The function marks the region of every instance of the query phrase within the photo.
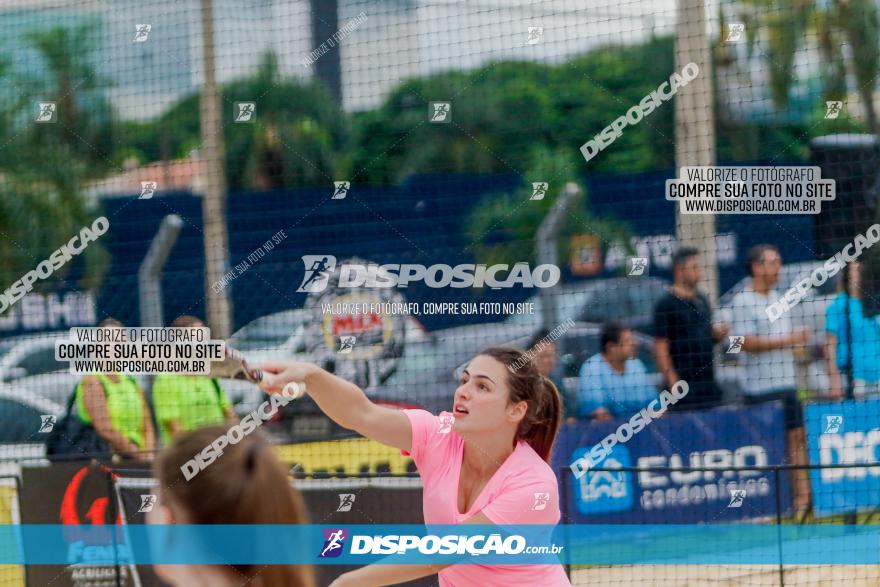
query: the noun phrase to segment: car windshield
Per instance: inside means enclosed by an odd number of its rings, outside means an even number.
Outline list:
[[[453,376],[457,367],[472,357],[481,349],[491,345],[492,341],[487,339],[471,338],[465,341],[458,338],[449,340],[434,342],[429,341],[407,344],[403,355],[394,373],[384,384],[406,389],[426,382]]]
[[[2,361],[3,357],[7,355],[17,344],[20,344],[20,341],[11,340],[8,340],[0,342],[0,361]]]
[[[268,349],[280,347],[304,324],[304,313],[300,311],[283,312],[262,317],[251,322],[242,328],[230,338],[231,345],[238,350],[245,351],[259,349]]]

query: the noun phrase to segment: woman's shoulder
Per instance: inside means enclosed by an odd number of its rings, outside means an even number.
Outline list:
[[[508,478],[513,479],[537,481],[548,481],[557,482],[557,477],[552,467],[543,459],[537,453],[528,443],[521,440],[512,456],[513,461],[508,471]]]

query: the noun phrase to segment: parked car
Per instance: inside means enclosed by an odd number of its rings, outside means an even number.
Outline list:
[[[228,342],[230,346],[244,353],[252,360],[262,360],[285,359],[304,353],[306,348],[304,336],[304,328],[309,317],[309,313],[302,309],[292,309],[262,316],[250,322],[238,330],[230,337]]]
[[[417,341],[407,341],[393,373],[385,381],[365,387],[365,392],[375,403],[400,408],[423,408],[437,412],[451,408],[452,394],[457,384],[454,377],[455,369],[479,350],[534,332],[534,328],[528,325],[513,325],[498,323],[466,326],[435,331]],[[282,427],[273,426],[269,430],[278,440],[300,442],[305,441],[349,438],[357,435],[339,427],[325,416],[309,397],[305,397],[285,406]]]
[[[1,383],[0,388],[0,443],[18,443],[39,444],[45,441],[46,435],[40,432],[43,420],[41,416],[53,416],[59,420],[65,410],[63,405],[41,397],[21,385]],[[0,459],[6,456],[0,447]]]
[[[396,372],[383,385],[367,390],[368,395],[380,396],[384,402],[416,404],[433,413],[451,409],[453,395],[464,369],[474,355],[486,347],[500,345],[525,349],[537,330],[531,326],[502,323],[470,326],[441,330],[434,333],[438,342],[418,346],[404,356]],[[576,390],[579,371],[583,362],[599,351],[600,324],[579,322],[563,332],[556,341],[564,385],[571,394]],[[643,361],[654,383],[660,386],[661,376],[657,372],[651,352],[652,338],[642,333],[635,332],[639,359]]]
[[[0,383],[15,383],[17,387],[29,390],[37,396],[64,405],[70,393],[80,379],[79,375],[69,373],[68,362],[59,362],[55,360],[55,341],[69,337],[67,331],[33,335],[24,335],[0,341]]]
[[[601,323],[608,320],[615,320],[632,329],[648,334],[653,334],[653,314],[656,303],[666,292],[671,284],[666,280],[655,277],[628,277],[596,280],[557,286],[531,298],[526,302],[534,302],[534,314],[514,314],[505,321],[514,324],[530,324],[538,328],[542,322],[542,310],[545,296],[552,296],[556,303],[557,312],[556,321],[560,323],[567,321]]]
[[[240,329],[229,338],[230,346],[243,352],[251,364],[276,360],[300,360],[318,363],[330,371],[350,380],[384,381],[395,368],[399,355],[394,351],[391,357],[383,357],[374,361],[357,359],[357,355],[336,354],[336,349],[327,347],[320,328],[314,328],[315,317],[307,310],[300,308],[275,313],[257,318]],[[248,382],[237,380],[221,380],[221,384],[227,392],[238,413],[245,414],[257,408],[266,397],[261,390]],[[403,320],[404,340],[403,345],[415,344],[428,336],[424,328],[417,319],[411,316],[394,317]],[[299,427],[305,429],[304,418]]]

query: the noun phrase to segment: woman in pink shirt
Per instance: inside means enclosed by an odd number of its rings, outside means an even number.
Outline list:
[[[278,393],[290,382],[301,382],[323,412],[340,425],[366,437],[410,453],[422,478],[424,519],[426,524],[557,524],[560,518],[557,478],[548,463],[562,415],[561,398],[554,384],[540,373],[522,350],[495,347],[482,351],[470,361],[454,394],[453,410],[435,416],[423,410],[397,410],[373,404],[358,387],[309,363],[291,362],[262,365],[268,374],[262,385],[268,393]],[[571,585],[561,565],[380,565],[366,566],[338,577],[331,587],[392,585],[439,573],[440,587],[499,586],[559,587]]]

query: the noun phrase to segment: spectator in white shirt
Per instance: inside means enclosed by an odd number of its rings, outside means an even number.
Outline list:
[[[743,382],[745,404],[758,404],[777,400],[782,401],[784,409],[789,464],[806,465],[805,439],[802,408],[797,393],[793,348],[808,343],[810,336],[806,328],[793,329],[789,314],[785,313],[771,323],[765,309],[781,297],[776,290],[782,263],[778,249],[774,245],[762,244],[751,248],[748,254],[748,264],[752,282],[733,299],[731,306],[732,321],[731,336],[744,336],[742,348],[746,376]],[[809,488],[806,469],[794,469],[794,484],[795,509],[802,512],[809,507]]]

